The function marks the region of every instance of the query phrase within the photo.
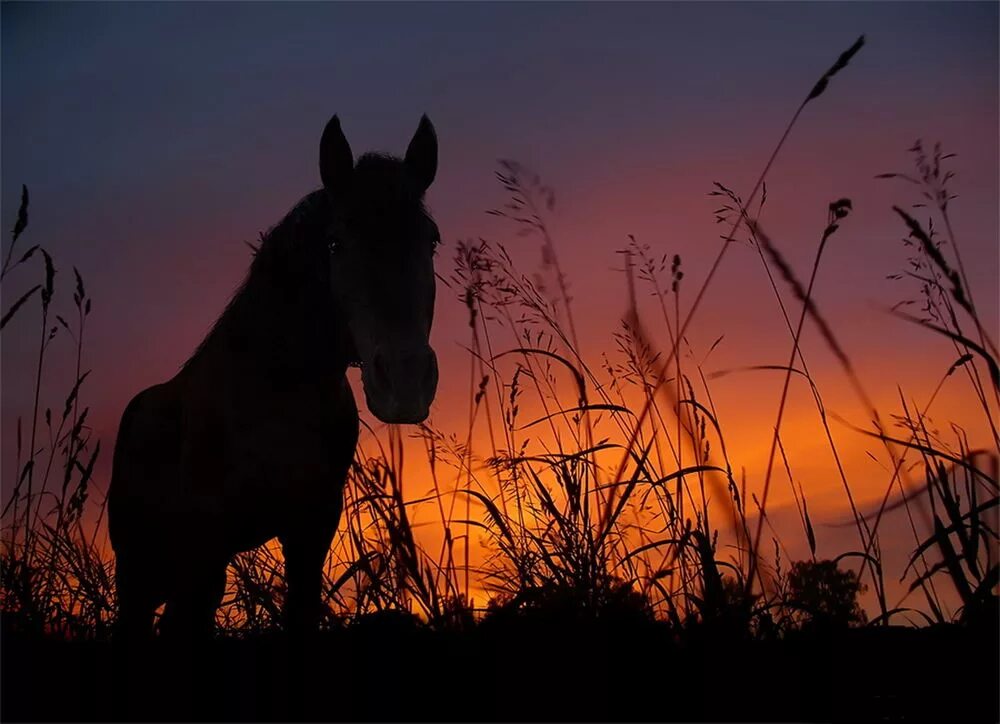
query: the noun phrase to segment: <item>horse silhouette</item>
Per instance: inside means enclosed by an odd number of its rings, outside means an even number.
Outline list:
[[[431,122],[423,116],[403,158],[369,152],[355,161],[336,115],[325,126],[320,145],[321,189],[308,194],[262,238],[244,282],[206,338],[174,378],[136,394],[123,413],[116,443],[108,504],[110,538],[116,557],[119,635],[127,639],[152,635],[154,611],[164,603],[161,634],[207,636],[224,592],[227,565],[234,555],[278,537],[285,558],[287,591],[283,615],[289,631],[313,631],[321,611],[322,568],[341,514],[346,476],[355,452],[359,429],[358,412],[345,370],[360,364],[367,407],[377,417],[387,423],[418,423],[426,418],[437,387],[437,361],[429,342],[435,296],[434,251],[440,235],[422,200],[437,171],[437,139]]]

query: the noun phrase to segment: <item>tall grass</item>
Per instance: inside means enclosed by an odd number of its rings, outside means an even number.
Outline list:
[[[87,423],[89,408],[81,404],[81,392],[89,373],[82,371],[85,331],[92,304],[81,275],[74,267],[73,311],[65,316],[56,311],[56,271],[52,257],[41,245],[32,245],[14,260],[17,243],[28,226],[29,194],[24,186],[17,218],[0,276],[7,287],[14,277],[25,273],[32,259],[42,258],[42,281],[19,296],[3,315],[0,329],[31,310],[30,302],[37,300],[39,342],[32,384],[32,408],[26,421],[18,416],[16,427],[16,484],[4,495],[0,557],[0,604],[5,626],[62,636],[99,636],[105,633],[114,614],[113,565],[102,539],[103,505],[88,505],[101,442],[91,440],[91,429]],[[46,383],[46,363],[50,348],[61,337],[69,337],[76,368],[66,396],[54,411],[43,399],[53,388]]]
[[[885,624],[917,607],[888,599],[886,576],[900,575],[924,597],[918,613],[927,621],[950,621],[941,587],[951,587],[962,603],[955,620],[975,624],[995,610],[998,572],[996,410],[1000,389],[996,347],[980,320],[951,228],[946,155],[914,146],[917,175],[897,175],[915,184],[939,227],[897,208],[914,258],[906,275],[921,283],[922,318],[897,309],[893,313],[949,340],[957,357],[945,375],[962,374],[979,402],[994,444],[987,450],[971,449],[963,426],[943,436],[926,422],[937,392],[919,408],[902,397],[896,433],[884,422],[817,301],[826,245],[850,220],[851,201],[838,198],[817,225],[818,245],[806,284],[761,225],[768,171],[802,114],[864,45],[860,38],[820,79],[801,103],[746,199],[719,182],[710,193],[723,201],[716,218],[728,228],[710,271],[691,294],[681,257],[629,238],[623,248],[622,319],[604,353],[591,357],[580,344],[571,291],[548,220],[556,194],[530,168],[502,160],[496,176],[507,198],[493,213],[509,220],[517,237],[538,242],[542,264],[533,276],[519,271],[504,244],[480,240],[457,243],[446,283],[468,318],[468,401],[466,427],[456,435],[433,427],[366,429],[348,477],[342,523],[324,570],[325,627],[334,628],[367,616],[401,611],[441,628],[464,629],[484,616],[549,616],[555,619],[665,620],[678,632],[712,630],[731,637],[768,637],[814,624],[859,625],[856,597],[870,585],[879,608],[871,623]],[[32,259],[42,259],[42,280],[19,295],[3,316],[3,327],[34,309],[40,321],[33,408],[17,427],[18,481],[4,498],[1,603],[5,625],[64,636],[103,636],[114,615],[113,563],[106,541],[102,500],[92,500],[93,470],[100,449],[87,424],[84,339],[91,303],[80,274],[75,272],[71,322],[56,312],[55,262],[39,245],[16,257],[15,247],[28,225],[26,189],[2,272],[25,274]],[[761,422],[774,429],[763,479],[751,481],[729,447],[712,383],[724,373],[706,367],[718,343],[697,350],[687,335],[724,256],[741,241],[755,249],[790,340],[786,358],[746,369],[778,369],[784,376],[775,416]],[[781,430],[792,380],[806,381],[859,542],[831,561],[819,559],[807,491],[796,479]],[[832,431],[821,383],[810,370],[803,332],[810,324],[833,353],[871,419],[871,428],[856,431],[882,443],[892,460],[877,512],[865,514],[856,501],[873,490],[850,479]],[[274,542],[234,558],[218,625],[236,636],[277,629],[286,588],[281,552]],[[767,513],[771,487],[786,477],[810,557],[796,561]],[[887,571],[878,535],[886,512],[903,509],[915,540],[903,571]],[[54,413],[43,403],[54,387],[45,374],[51,345],[67,338],[73,341],[76,375]],[[924,486],[908,483],[914,463],[923,472]],[[654,313],[646,316],[637,299],[651,294]],[[817,598],[817,591],[835,589],[839,598]],[[846,560],[860,566],[860,575],[840,567]]]

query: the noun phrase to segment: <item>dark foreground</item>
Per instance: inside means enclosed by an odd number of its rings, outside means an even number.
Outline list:
[[[30,640],[7,633],[2,643],[2,721],[434,720],[712,721],[998,721],[1000,688],[997,633],[952,627],[858,629],[823,635],[797,635],[783,641],[732,643],[706,637],[679,643],[660,625],[554,627],[528,624],[477,629],[463,633],[437,633],[392,621],[327,633],[303,646],[294,646],[279,635],[248,640],[218,640],[198,651],[168,650],[160,646],[128,654],[105,644]]]

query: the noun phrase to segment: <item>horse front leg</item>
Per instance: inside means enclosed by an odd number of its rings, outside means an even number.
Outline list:
[[[320,642],[316,635],[323,607],[322,594],[323,567],[339,517],[339,512],[331,518],[318,522],[312,514],[296,522],[290,532],[279,536],[285,562],[286,596],[282,614],[289,647],[284,673],[285,689],[288,700],[287,717],[291,720],[320,720],[316,712],[322,712],[325,687],[322,682],[321,669],[316,666]]]
[[[332,520],[321,521],[304,521],[293,531],[279,537],[282,547],[285,563],[287,593],[283,614],[286,629],[292,637],[300,638],[316,633],[323,608],[322,597],[322,577],[324,563],[331,544],[339,517],[339,510]]]

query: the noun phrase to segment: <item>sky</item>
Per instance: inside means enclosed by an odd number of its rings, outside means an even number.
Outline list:
[[[3,3],[2,8],[2,223],[13,223],[22,183],[31,189],[30,227],[21,244],[43,243],[58,268],[57,309],[68,310],[73,265],[81,271],[93,300],[84,359],[93,432],[110,452],[121,411],[135,392],[174,375],[213,323],[246,271],[251,242],[319,184],[318,144],[323,125],[336,112],[356,155],[368,149],[403,153],[422,113],[430,115],[440,140],[439,173],[426,198],[445,240],[436,263],[446,277],[458,239],[504,241],[519,267],[532,273],[541,263],[537,240],[519,238],[510,223],[485,213],[506,200],[493,175],[498,159],[515,159],[538,171],[557,196],[549,221],[571,289],[583,350],[594,359],[612,346],[627,301],[619,254],[630,233],[659,253],[681,255],[686,278],[680,305],[688,304],[720,246],[713,181],[747,195],[794,110],[824,70],[862,33],[865,48],[805,112],[769,175],[764,227],[801,277],[808,273],[830,201],[849,196],[855,208],[826,251],[815,298],[884,415],[898,410],[900,393],[924,401],[956,356],[946,343],[889,316],[885,310],[916,292],[914,285],[885,279],[906,267],[903,229],[890,206],[918,201],[907,185],[873,177],[912,167],[907,150],[918,137],[954,153],[954,229],[987,330],[998,327],[998,5],[994,3],[710,3]],[[742,244],[729,252],[688,337],[700,356],[724,334],[707,367],[712,370],[786,362],[790,343],[755,251]],[[765,462],[782,379],[758,373],[721,376],[713,386],[730,445],[758,481]],[[458,292],[440,288],[432,340],[440,358],[441,381],[431,420],[444,430],[461,431],[468,410],[468,328]],[[785,423],[795,470],[815,497],[814,517],[837,522],[845,510],[806,389],[794,389]],[[2,353],[3,476],[10,480],[14,421],[29,411],[38,322],[25,314],[3,332]],[[861,426],[867,424],[835,360],[811,329],[803,342],[831,408]],[[983,416],[955,375],[932,410],[943,426],[952,418],[985,443]],[[54,408],[73,382],[69,339],[57,338],[46,372]],[[834,430],[856,478],[879,474],[864,454],[870,443],[842,426]],[[1,290],[4,311],[40,275],[20,268]],[[841,542],[831,528],[826,553],[835,555]],[[862,499],[874,500],[882,489],[862,486]],[[97,472],[107,480],[109,454]]]

